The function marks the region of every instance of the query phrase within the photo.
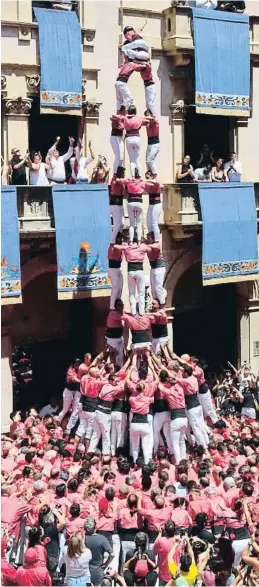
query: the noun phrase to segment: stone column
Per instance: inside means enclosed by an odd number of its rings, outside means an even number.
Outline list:
[[[259,280],[256,280],[249,285],[249,297],[240,309],[240,361],[241,365],[245,361],[251,364],[252,370],[255,375],[259,370]]]
[[[7,142],[6,149],[9,157],[10,157],[12,148],[20,149],[22,157],[28,148],[29,142],[28,137],[29,139],[28,119],[32,101],[30,98],[23,98],[19,97],[14,99],[9,98],[5,98],[5,112],[7,124]]]
[[[83,142],[83,146],[85,154],[88,152],[88,143],[91,139],[93,143],[93,149],[96,154],[97,152],[97,145],[95,145],[95,132],[96,126],[99,121],[99,109],[102,103],[98,103],[95,99],[88,100],[90,101],[83,102],[85,121]],[[93,163],[96,164],[97,160]]]
[[[13,409],[13,397],[12,374],[11,368],[12,362],[12,351],[9,316],[10,309],[7,305],[2,308],[2,319],[1,342],[1,390],[2,402],[1,425],[1,432],[5,433],[9,432],[10,422],[9,416]]]
[[[186,110],[183,104],[181,105],[171,104],[171,120],[172,136],[173,146],[172,150],[173,156],[173,182],[175,182],[175,178],[177,167],[182,161],[184,154],[184,127]]]

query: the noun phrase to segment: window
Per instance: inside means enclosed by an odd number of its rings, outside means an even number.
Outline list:
[[[167,23],[168,33],[171,33],[171,20],[172,19],[168,18]]]

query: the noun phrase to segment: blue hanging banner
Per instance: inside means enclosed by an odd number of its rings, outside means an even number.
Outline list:
[[[17,210],[17,191],[16,186],[2,186],[1,189],[1,304],[7,304],[22,303],[21,288],[20,248],[19,235],[19,230]]]
[[[104,184],[89,184],[83,185],[76,184],[72,185],[56,185],[52,187],[56,234],[57,265],[58,269],[57,281],[58,299],[69,299],[109,295],[111,287],[108,272],[107,250],[111,240],[111,229],[109,207],[108,186]]]
[[[199,184],[199,195],[201,207],[203,226],[202,265],[203,285],[214,285],[220,283],[253,280],[257,279],[259,271],[259,266],[257,240],[257,219],[254,190],[254,183],[227,183]]]
[[[195,101],[197,113],[206,114],[249,117],[250,113],[249,101],[250,89],[250,57],[249,34],[249,16],[245,14],[199,9],[193,8],[194,47],[195,61]]]
[[[41,70],[40,91],[40,97],[41,113],[45,114],[58,113],[80,115],[82,114],[82,59],[81,36],[81,28],[76,13],[67,11],[38,8],[33,9],[39,25],[39,46]]]

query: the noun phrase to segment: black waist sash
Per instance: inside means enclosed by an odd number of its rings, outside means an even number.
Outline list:
[[[205,382],[199,386],[199,394],[201,394],[202,395],[207,393],[209,389],[207,384]]]
[[[81,400],[80,400],[82,405],[83,411],[90,412],[94,412],[96,411],[97,401],[97,397],[95,398],[82,395],[81,396]]]
[[[109,268],[120,268],[121,266],[121,260],[109,260]]]
[[[127,83],[129,79],[129,77],[125,76],[119,76],[117,79],[117,81],[120,81],[124,83]]]
[[[123,412],[123,413],[127,413],[127,402],[124,400],[118,399],[113,402],[113,404],[112,411]]]
[[[134,344],[139,343],[143,343],[150,342],[149,339],[149,331],[147,330],[131,330],[132,338],[132,343]]]
[[[197,394],[192,394],[190,395],[185,395],[185,399],[186,405],[187,410],[189,410],[200,405],[198,399]]]
[[[140,194],[134,194],[128,193],[128,194],[127,198],[128,202],[132,203],[137,202],[142,203],[142,195]]]
[[[112,403],[111,401],[107,401],[99,398],[98,400],[98,404],[97,408],[98,410],[108,414],[111,412],[112,408]]]
[[[119,327],[115,328],[111,327],[107,327],[106,336],[109,338],[117,339],[122,337],[123,333],[123,327]]]
[[[135,413],[133,414],[132,423],[148,423],[147,416],[148,415],[144,415]]]
[[[151,325],[152,337],[155,339],[163,338],[168,336],[168,331],[167,324],[153,324]]]
[[[152,137],[148,137],[148,145],[150,145],[160,143],[159,136],[150,136]]]
[[[154,85],[155,82],[150,80],[144,80],[144,86],[147,87],[151,85]]]
[[[130,129],[126,130],[126,138],[132,136],[139,136],[139,131],[140,127],[135,129]]]
[[[161,203],[161,198],[160,194],[156,193],[152,194],[149,194],[149,205],[155,205]]]
[[[128,272],[143,270],[143,262],[128,262]]]
[[[186,413],[184,408],[176,408],[171,410],[171,420],[174,420],[178,418],[186,418]]]
[[[71,391],[80,391],[80,383],[75,383],[71,382],[71,383],[66,384],[66,388]]]
[[[227,531],[230,535],[231,534],[235,535],[235,540],[242,540],[250,538],[250,535],[247,527],[245,526],[240,528],[235,528],[235,529],[227,527]]]
[[[165,411],[168,411],[169,409],[168,403],[166,399],[156,399],[154,402],[154,411],[157,413],[161,413]]]
[[[123,129],[112,129],[111,136],[123,136]]]
[[[111,194],[109,198],[109,203],[110,205],[123,206],[123,198],[122,196],[114,195]]]
[[[150,265],[152,269],[160,268],[161,267],[165,267],[165,263],[163,259],[157,259],[155,260],[150,260]]]

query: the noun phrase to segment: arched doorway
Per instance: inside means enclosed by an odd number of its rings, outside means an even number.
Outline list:
[[[237,297],[235,284],[226,284],[202,287],[201,263],[196,263],[188,268],[180,277],[175,288],[172,303],[175,308],[175,316],[173,324],[173,333],[174,349],[177,354],[188,353],[206,359],[206,363],[227,366],[227,361],[236,362],[237,358]]]
[[[23,387],[19,399],[19,407],[23,408],[33,404],[44,405],[51,394],[60,395],[64,387],[66,370],[72,358],[77,356],[81,358],[86,351],[91,352],[93,343],[92,330],[93,326],[92,321],[92,299],[59,301],[57,297],[56,268],[47,265],[44,272],[39,271],[36,275],[31,275],[32,279],[23,286],[23,303],[13,307],[10,319],[12,348],[18,347],[26,350],[32,358],[33,381],[28,387]]]

